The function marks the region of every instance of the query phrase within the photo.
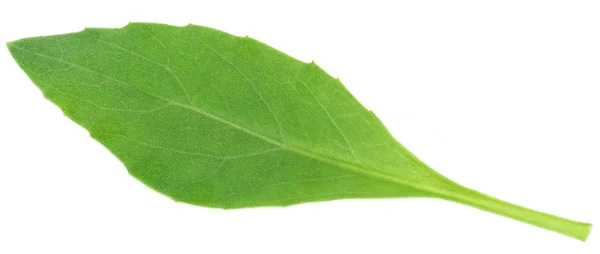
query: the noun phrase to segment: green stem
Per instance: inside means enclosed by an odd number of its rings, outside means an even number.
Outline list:
[[[476,191],[460,186],[459,191],[462,194],[456,194],[440,195],[441,198],[461,203],[486,211],[501,215],[536,226],[572,237],[580,240],[585,241],[590,233],[592,224],[575,221],[523,207],[503,201]]]

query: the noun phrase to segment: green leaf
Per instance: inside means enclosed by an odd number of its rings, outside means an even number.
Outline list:
[[[373,113],[363,107],[344,87],[339,80],[330,76],[314,63],[303,63],[249,37],[238,37],[213,29],[192,25],[178,27],[156,24],[132,23],[121,29],[86,29],[79,33],[22,39],[7,44],[12,56],[48,99],[60,107],[67,116],[85,128],[125,164],[130,174],[152,188],[178,201],[209,207],[236,208],[263,206],[284,206],[307,202],[354,198],[431,197],[462,203],[584,240],[592,229],[590,224],[577,222],[510,204],[463,187],[437,173],[422,162],[396,141]]]

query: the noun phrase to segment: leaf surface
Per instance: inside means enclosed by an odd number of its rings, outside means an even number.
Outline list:
[[[353,198],[433,197],[455,201],[500,214],[584,240],[592,226],[509,204],[458,185],[437,173],[419,160],[394,139],[373,113],[363,107],[340,83],[313,63],[303,63],[251,38],[233,36],[217,30],[193,25],[178,27],[156,24],[132,23],[121,29],[89,28],[77,33],[24,39],[9,43],[8,47],[17,62],[48,99],[60,107],[67,116],[88,130],[91,135],[122,161],[132,175],[150,187],[178,201],[210,207],[235,208],[262,206],[283,206],[306,202]]]

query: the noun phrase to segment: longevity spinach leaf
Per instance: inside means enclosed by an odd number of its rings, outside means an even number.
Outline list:
[[[364,108],[341,84],[313,63],[303,63],[249,37],[240,38],[214,29],[192,25],[178,27],[156,24],[132,23],[121,29],[86,29],[79,33],[22,39],[7,44],[12,56],[48,99],[60,107],[68,117],[85,128],[124,163],[131,175],[157,191],[179,201],[208,207],[235,208],[262,206],[284,206],[306,202],[353,198],[431,197],[454,201],[492,212],[584,240],[592,229],[590,224],[577,222],[510,204],[463,187],[435,172],[395,140],[373,113]]]

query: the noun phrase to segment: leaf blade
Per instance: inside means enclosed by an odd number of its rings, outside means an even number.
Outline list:
[[[38,58],[43,58],[47,60],[55,61],[70,67],[67,71],[72,73],[64,76],[69,80],[73,75],[77,76],[82,74],[74,74],[71,72],[82,72],[87,75],[95,75],[105,79],[99,82],[113,83],[113,85],[123,85],[129,88],[135,89],[128,89],[122,96],[121,101],[132,94],[134,90],[139,90],[141,95],[146,95],[162,102],[150,108],[131,110],[134,111],[140,111],[149,119],[177,123],[183,126],[187,125],[182,120],[172,119],[162,119],[155,114],[167,110],[169,115],[174,115],[185,114],[181,112],[173,111],[174,107],[196,113],[201,115],[216,122],[226,126],[211,125],[203,131],[208,131],[218,129],[222,132],[224,130],[218,128],[230,128],[246,134],[273,146],[263,145],[266,147],[256,147],[250,150],[259,149],[274,149],[274,147],[284,148],[297,155],[306,156],[311,153],[307,148],[290,148],[291,146],[283,143],[281,138],[277,139],[273,131],[269,134],[260,133],[211,113],[194,105],[189,105],[188,98],[184,88],[178,93],[175,88],[166,92],[167,96],[160,94],[153,93],[149,87],[139,88],[134,85],[126,78],[118,78],[111,74],[106,74],[104,70],[91,66],[87,66],[82,63],[74,63],[63,60],[57,56],[48,55],[44,53],[34,52],[14,44],[11,51],[24,51]],[[130,119],[135,119],[133,115],[128,115],[124,118],[116,119],[112,116],[105,116],[100,119],[92,119],[87,123],[80,121],[86,117],[78,115],[69,116],[88,129],[92,135],[102,143],[108,146],[105,135],[120,135],[118,139],[124,139],[133,142],[137,139],[145,140],[142,134],[136,137],[136,133],[127,132],[128,135],[133,135],[133,138],[123,135],[123,131],[120,127]],[[92,49],[88,48],[78,49],[74,50],[83,52],[96,50],[103,45],[130,56],[139,60],[134,65],[143,65],[143,61],[157,68],[150,68],[143,75],[151,75],[147,72],[155,72],[159,69],[164,69],[162,76],[171,76],[170,83],[177,83],[177,86],[181,87],[182,83],[173,70],[157,60],[155,60],[119,46],[115,46],[112,42],[106,42],[105,39],[100,40],[96,39],[100,43],[90,43]],[[114,104],[116,101],[109,101],[105,103],[97,103],[92,101],[94,94],[90,95],[88,99],[80,97],[89,91],[81,88],[78,90],[78,96],[66,96],[72,98],[66,99],[53,98],[58,96],[49,91],[46,93],[48,97],[66,111],[68,116],[70,111],[76,111],[86,107],[82,104],[89,104],[102,110],[125,113],[128,109],[124,108],[111,108],[106,105],[110,104]],[[142,144],[146,147],[154,148],[158,148],[172,152],[177,152],[189,155],[204,155],[213,158],[235,157],[237,155],[219,155],[205,151],[197,152],[198,147],[194,147],[190,144],[187,149],[175,148],[166,146],[162,146],[145,141],[137,141],[138,144]],[[317,99],[304,82],[300,81],[295,75],[294,79],[301,83],[306,88],[305,93],[308,92],[305,96],[312,97],[316,104],[324,113],[323,119],[329,119],[329,124],[334,126],[329,128],[332,132],[337,131],[347,144],[347,138],[333,120],[331,115]],[[154,130],[159,133],[164,137],[169,137],[164,139],[153,137],[159,143],[175,143],[180,146],[187,144],[180,139],[174,142],[168,141],[174,138],[167,133]],[[339,168],[340,164],[329,159],[325,156],[321,155],[315,157],[315,155],[311,155],[307,157],[312,160],[319,160],[323,163],[333,164]],[[138,130],[142,128],[141,126],[151,126],[153,123],[140,119],[140,125],[127,126],[128,129],[134,129]],[[268,103],[261,100],[264,105],[261,111],[268,111],[272,118],[276,119],[272,110],[266,110]],[[251,83],[248,77],[238,68],[234,68],[239,75],[249,83]],[[229,136],[229,139],[243,140],[242,137],[230,133],[222,136]],[[219,54],[217,57],[227,65],[233,66],[234,65]],[[261,98],[260,93],[256,87],[251,84],[253,90],[245,92],[251,92]],[[410,189],[410,196],[415,195],[416,191],[408,187],[402,191],[400,196],[403,196],[403,192]],[[181,130],[177,130],[178,126],[168,126],[164,129],[171,129],[181,133]],[[105,59],[123,59],[122,55],[117,54],[116,56],[109,57]],[[46,88],[46,90],[53,89],[57,91],[60,96],[65,95],[65,93],[55,88]],[[164,193],[161,189],[160,184],[151,184],[156,189]],[[38,79],[35,73],[28,72],[34,81]],[[187,139],[194,134],[189,132],[182,136]],[[346,193],[366,193],[369,191],[353,191],[355,192],[346,191]],[[112,149],[112,150],[118,157],[121,149]],[[193,125],[195,126],[207,126],[205,122],[199,123]],[[93,115],[94,110],[90,110],[85,114],[88,116]],[[38,83],[51,84],[53,81],[42,81]],[[212,143],[222,144],[222,141],[212,140]],[[77,39],[67,38],[80,44],[81,42]],[[262,121],[267,123],[268,116],[264,116]],[[390,193],[396,193],[397,185],[393,191],[386,191]],[[232,145],[223,150],[231,151]],[[237,151],[241,153],[249,154],[249,151]],[[349,195],[336,195],[340,198],[346,197]],[[102,55],[111,55],[103,50]],[[93,29],[88,29],[82,33],[93,31]],[[61,100],[65,100],[65,105],[61,105]],[[245,144],[257,142],[249,140]],[[143,181],[145,176],[141,175],[139,178]],[[167,61],[173,63],[172,57]],[[215,147],[208,150],[219,150]],[[161,43],[161,47],[165,47],[165,43]],[[215,51],[211,46],[208,50]],[[101,29],[105,33],[108,29]],[[369,195],[369,197],[376,197],[376,195]],[[365,170],[359,167],[358,171]],[[156,40],[156,35],[151,37]],[[148,100],[147,96],[142,100]],[[153,167],[159,167],[152,163]],[[190,116],[185,119],[194,118]],[[136,31],[135,35],[140,35]],[[273,125],[273,123],[268,123],[268,125]],[[384,193],[384,197],[389,195]],[[298,199],[298,203],[303,202]],[[85,35],[89,37],[94,35]],[[354,153],[352,156],[357,157]],[[127,65],[131,65],[130,61]],[[264,205],[263,201],[260,205]],[[34,60],[39,62],[39,59]],[[291,182],[291,179],[286,182]],[[89,40],[83,39],[87,42]],[[350,186],[353,184],[346,184]],[[356,165],[354,170],[356,171]]]

